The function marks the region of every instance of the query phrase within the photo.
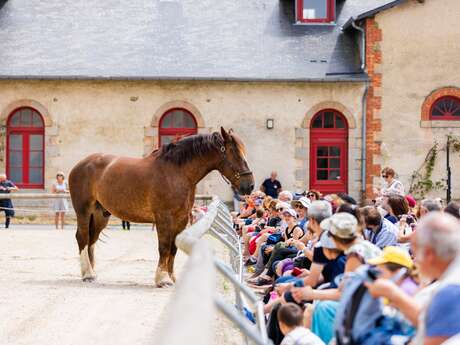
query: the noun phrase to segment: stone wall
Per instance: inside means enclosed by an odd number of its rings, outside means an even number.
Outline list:
[[[445,95],[460,96],[459,54],[460,50],[460,29],[457,15],[460,11],[460,2],[456,0],[428,0],[423,3],[410,1],[376,15],[374,24],[371,19],[368,25],[381,29],[381,41],[377,44],[380,51],[378,71],[381,75],[381,85],[376,95],[381,97],[381,107],[379,114],[381,129],[376,137],[379,142],[380,152],[374,152],[374,161],[382,166],[391,166],[396,169],[402,181],[408,186],[412,172],[420,167],[428,151],[436,140],[443,148],[448,134],[460,136],[460,121],[429,121],[428,117],[429,108],[436,98]],[[460,199],[460,179],[454,178],[460,174],[460,154],[454,154],[452,165],[453,198]],[[439,180],[446,177],[445,158],[445,151],[441,151],[436,164],[433,180]],[[445,196],[445,192],[441,191],[432,195]],[[373,172],[375,182],[378,176],[376,168]],[[379,80],[374,78],[374,85]]]
[[[45,118],[46,152],[45,183],[49,189],[57,170],[69,171],[77,161],[94,152],[103,152],[131,156],[143,156],[158,146],[158,123],[161,116],[168,108],[180,106],[189,110],[196,117],[200,133],[212,132],[222,126],[233,129],[241,136],[247,147],[249,164],[254,171],[257,185],[273,170],[278,170],[280,179],[286,189],[297,190],[309,188],[309,123],[312,116],[324,106],[335,108],[344,114],[348,121],[350,129],[349,150],[349,191],[354,197],[359,197],[360,181],[360,164],[361,102],[364,85],[360,83],[257,83],[223,82],[85,81],[0,81],[0,120],[4,126],[9,115],[14,108],[31,103]],[[229,188],[215,172],[199,186],[198,193],[217,193],[226,199],[230,197]],[[0,171],[5,167],[5,150],[0,152]],[[266,129],[266,118],[274,118],[274,129]],[[5,145],[5,131],[2,131],[1,145]]]

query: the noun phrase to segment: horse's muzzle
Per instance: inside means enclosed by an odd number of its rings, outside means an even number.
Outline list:
[[[254,178],[252,173],[249,175],[244,176],[240,179],[239,188],[239,193],[242,195],[249,195],[253,191],[255,184]]]

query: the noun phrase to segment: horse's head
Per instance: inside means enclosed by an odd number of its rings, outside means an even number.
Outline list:
[[[221,128],[221,133],[223,140],[223,144],[219,149],[222,156],[222,160],[218,168],[219,172],[227,179],[228,179],[233,187],[241,194],[246,195],[251,193],[254,187],[254,177],[248,166],[245,156],[245,147],[241,140],[232,131],[226,132],[222,126]]]

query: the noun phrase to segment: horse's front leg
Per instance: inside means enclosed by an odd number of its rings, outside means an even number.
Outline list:
[[[160,214],[155,216],[158,240],[159,260],[158,266],[156,272],[155,278],[155,282],[158,287],[166,287],[174,285],[173,281],[170,277],[168,271],[170,254],[171,250],[171,241],[173,241],[173,234],[174,220],[170,213],[168,214]]]
[[[169,228],[166,222],[158,222],[157,225],[158,245],[159,255],[159,261],[155,277],[155,282],[158,287],[166,287],[174,285],[174,282],[170,278],[168,272],[168,264],[170,249],[170,238]]]
[[[159,249],[159,264],[156,273],[155,282],[158,287],[165,287],[174,285],[175,279],[173,269],[175,256],[178,248],[175,245],[175,239],[178,233],[186,227],[188,220],[188,215],[184,213],[184,216],[174,218],[169,215],[162,217],[160,216],[156,217],[157,223],[157,230]]]
[[[174,271],[174,264],[177,251],[177,247],[175,242],[176,237],[186,228],[188,224],[192,222],[192,208],[194,203],[195,195],[195,189],[193,189],[188,198],[188,203],[183,209],[187,210],[187,212],[182,212],[184,211],[179,212],[176,216],[176,222],[175,222],[172,234],[173,234],[173,238],[171,240],[170,246],[170,250],[168,264],[168,272],[169,276],[173,282],[176,282],[176,277]]]

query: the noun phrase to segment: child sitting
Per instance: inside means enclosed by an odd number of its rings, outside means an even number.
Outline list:
[[[284,338],[280,345],[324,345],[323,341],[308,329],[303,327],[303,311],[299,306],[293,303],[288,303],[281,306],[278,311],[277,316],[280,329],[284,336]]]

